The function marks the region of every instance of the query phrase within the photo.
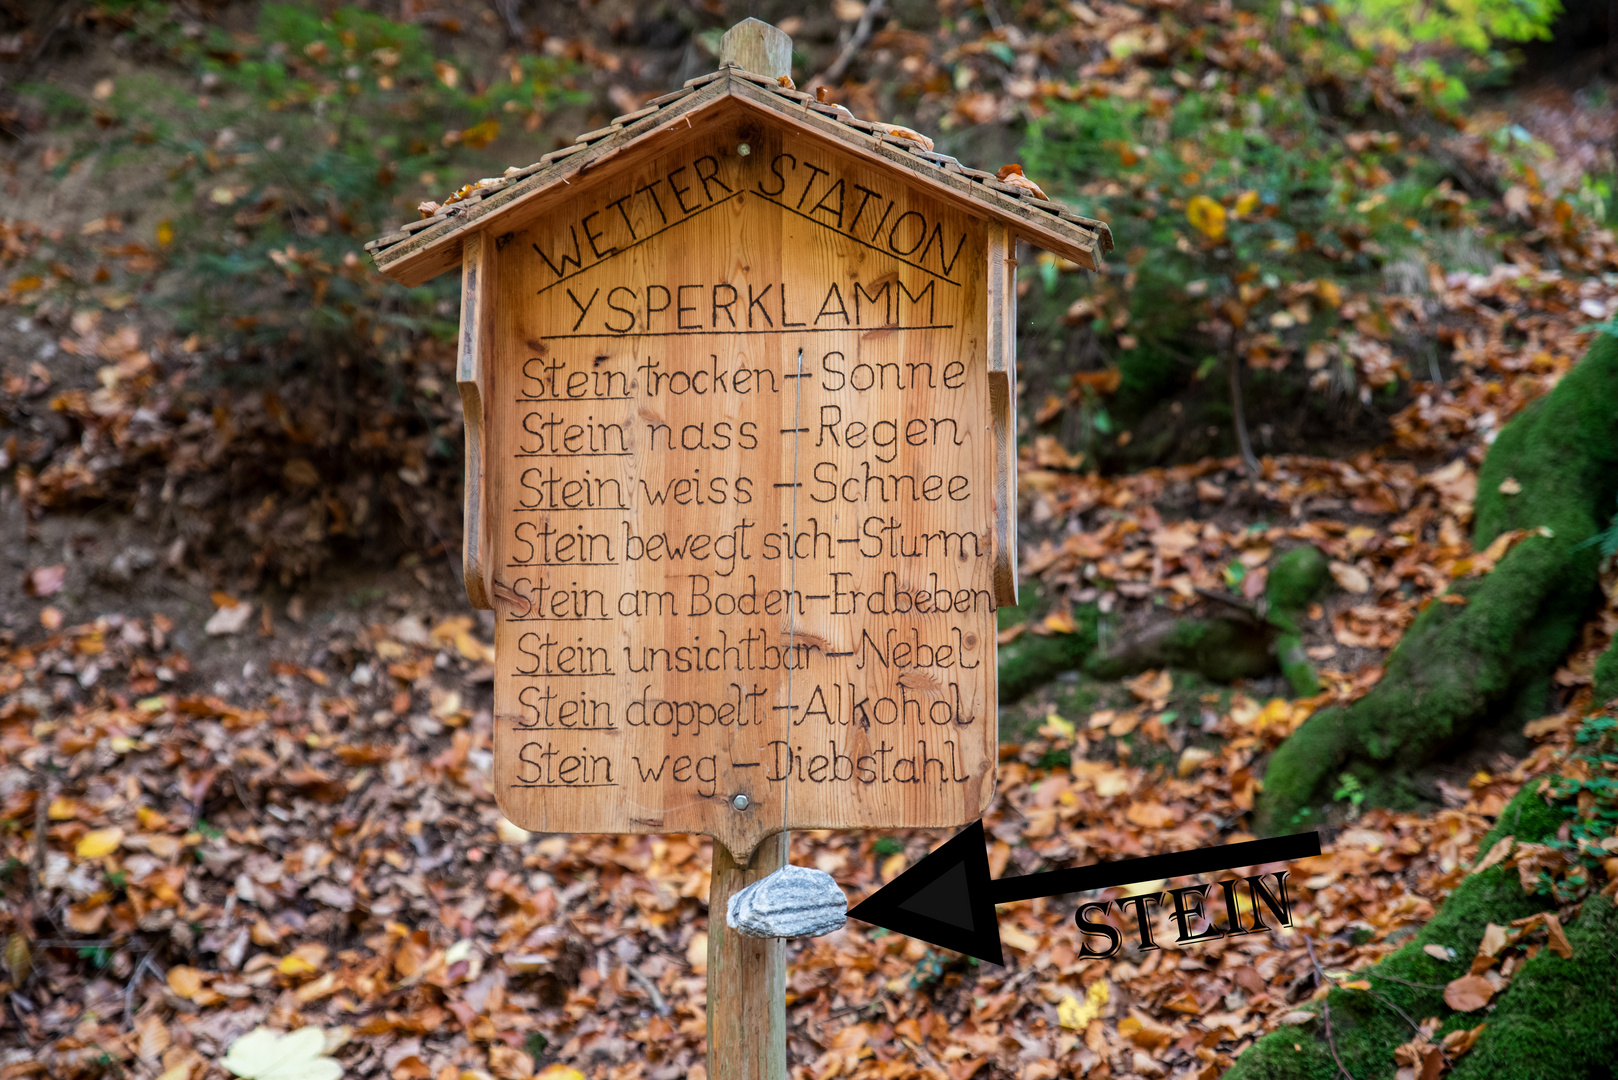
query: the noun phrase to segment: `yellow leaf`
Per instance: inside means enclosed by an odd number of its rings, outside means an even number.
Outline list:
[[[1040,950],[1040,940],[1012,926],[1006,926],[1001,929],[1000,937],[1003,943],[1022,952],[1032,954]]]
[[[457,86],[459,78],[457,68],[445,61],[439,60],[434,62],[433,66],[435,74],[443,85],[452,89]]]
[[[98,858],[108,855],[117,850],[124,837],[124,833],[121,828],[114,826],[89,832],[79,839],[75,852],[79,858]]]
[[[69,820],[77,816],[78,806],[74,800],[60,796],[51,801],[48,808],[48,816],[50,820],[55,821]]]
[[[294,976],[310,974],[317,970],[316,966],[295,953],[286,956],[277,964],[277,969],[282,975]]]
[[[197,969],[182,965],[171,968],[167,975],[167,983],[170,989],[177,995],[183,998],[189,999],[202,989],[202,975]]]
[[[905,855],[901,852],[888,856],[884,861],[880,869],[881,880],[885,883],[890,881],[904,870],[907,862]]]
[[[1060,1025],[1075,1030],[1084,1030],[1092,1020],[1099,1018],[1102,1009],[1110,999],[1110,988],[1105,980],[1098,980],[1086,990],[1085,999],[1082,1003],[1070,996],[1065,998],[1058,1006],[1058,1017]]]
[[[585,1075],[577,1069],[561,1063],[553,1063],[536,1074],[534,1080],[585,1080]]]
[[[491,655],[492,651],[478,639],[468,632],[462,632],[456,636],[455,646],[460,655],[471,662],[482,662]]]
[[[1242,193],[1237,199],[1234,206],[1235,213],[1239,216],[1244,216],[1252,211],[1258,202],[1258,193],[1252,189]]]
[[[1186,212],[1187,218],[1191,225],[1212,239],[1221,240],[1226,234],[1226,210],[1219,202],[1205,195],[1196,195],[1188,202]]]
[[[1070,611],[1064,610],[1058,610],[1047,615],[1042,621],[1042,627],[1051,633],[1066,634],[1073,634],[1076,629],[1076,624]]]
[[[174,228],[172,223],[169,219],[164,219],[157,224],[155,233],[157,242],[160,247],[168,247],[174,240]]]
[[[1052,710],[1045,718],[1045,727],[1050,729],[1062,737],[1071,738],[1075,736],[1075,725]]]

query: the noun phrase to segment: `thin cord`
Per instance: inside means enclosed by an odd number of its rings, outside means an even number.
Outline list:
[[[796,598],[796,532],[798,501],[798,474],[801,419],[801,398],[803,351],[800,346],[797,353],[794,406],[793,437],[793,480],[790,518],[789,553],[789,597]],[[782,818],[784,825],[787,820],[791,781],[790,757],[791,751],[790,741],[795,720],[791,706],[795,703],[793,685],[794,665],[787,668],[789,766],[785,783]],[[788,643],[787,656],[794,656],[796,613],[788,606]],[[789,847],[786,860],[791,860]]]

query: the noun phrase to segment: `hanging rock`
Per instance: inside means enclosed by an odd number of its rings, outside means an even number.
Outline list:
[[[726,924],[744,935],[757,938],[788,938],[826,935],[842,927],[846,923],[847,907],[845,894],[831,876],[818,870],[789,865],[738,891],[729,899]]]

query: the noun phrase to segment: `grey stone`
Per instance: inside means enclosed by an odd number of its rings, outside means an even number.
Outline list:
[[[744,935],[757,938],[780,938],[822,936],[841,928],[846,923],[847,903],[844,893],[833,878],[822,871],[789,865],[742,889],[729,898],[726,924]]]

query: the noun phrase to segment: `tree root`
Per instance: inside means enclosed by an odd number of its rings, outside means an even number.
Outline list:
[[[1317,712],[1280,747],[1270,762],[1256,816],[1260,833],[1284,831],[1315,822],[1343,772],[1355,774],[1373,801],[1393,805],[1417,801],[1409,776],[1491,720],[1537,715],[1543,707],[1549,677],[1571,645],[1598,595],[1596,550],[1588,544],[1618,493],[1618,339],[1604,334],[1549,396],[1533,404],[1502,431],[1480,469],[1474,544],[1481,549],[1508,529],[1540,530],[1518,542],[1487,577],[1451,587],[1466,604],[1433,603],[1416,620],[1389,659],[1385,676],[1366,696],[1350,706]]]
[[[1397,1068],[1392,1051],[1412,1038],[1409,1018],[1443,1017],[1439,1035],[1487,1021],[1490,1025],[1471,1054],[1491,1062],[1511,1053],[1512,1035],[1483,1014],[1454,1012],[1442,1001],[1446,983],[1465,973],[1489,922],[1502,924],[1549,908],[1549,898],[1524,894],[1516,869],[1497,865],[1466,877],[1421,931],[1389,958],[1358,974],[1372,982],[1375,993],[1337,988],[1330,990],[1321,1004],[1331,1008],[1332,1038],[1329,1046],[1322,1026],[1281,1028],[1259,1040],[1240,1056],[1223,1080],[1339,1080],[1338,1061],[1357,1080],[1391,1080]],[[1502,813],[1497,827],[1479,846],[1484,853],[1500,838],[1509,834],[1526,843],[1553,838],[1567,813],[1544,802],[1530,784],[1524,787]],[[1581,1076],[1585,1073],[1540,1073],[1533,1064],[1519,1062],[1518,1067],[1467,1073],[1468,1080]],[[1602,988],[1614,969],[1610,960],[1595,964],[1595,984],[1586,988],[1611,1010],[1612,990]],[[1423,950],[1430,944],[1453,950],[1453,960],[1439,960]],[[1604,915],[1592,920],[1593,931],[1605,932]],[[1512,994],[1509,989],[1496,1008],[1505,1009]],[[1574,962],[1554,960],[1568,966],[1581,962],[1577,943]],[[1545,950],[1529,965],[1538,964],[1550,950]],[[1595,959],[1599,948],[1585,950]],[[1547,963],[1546,970],[1565,971]]]

